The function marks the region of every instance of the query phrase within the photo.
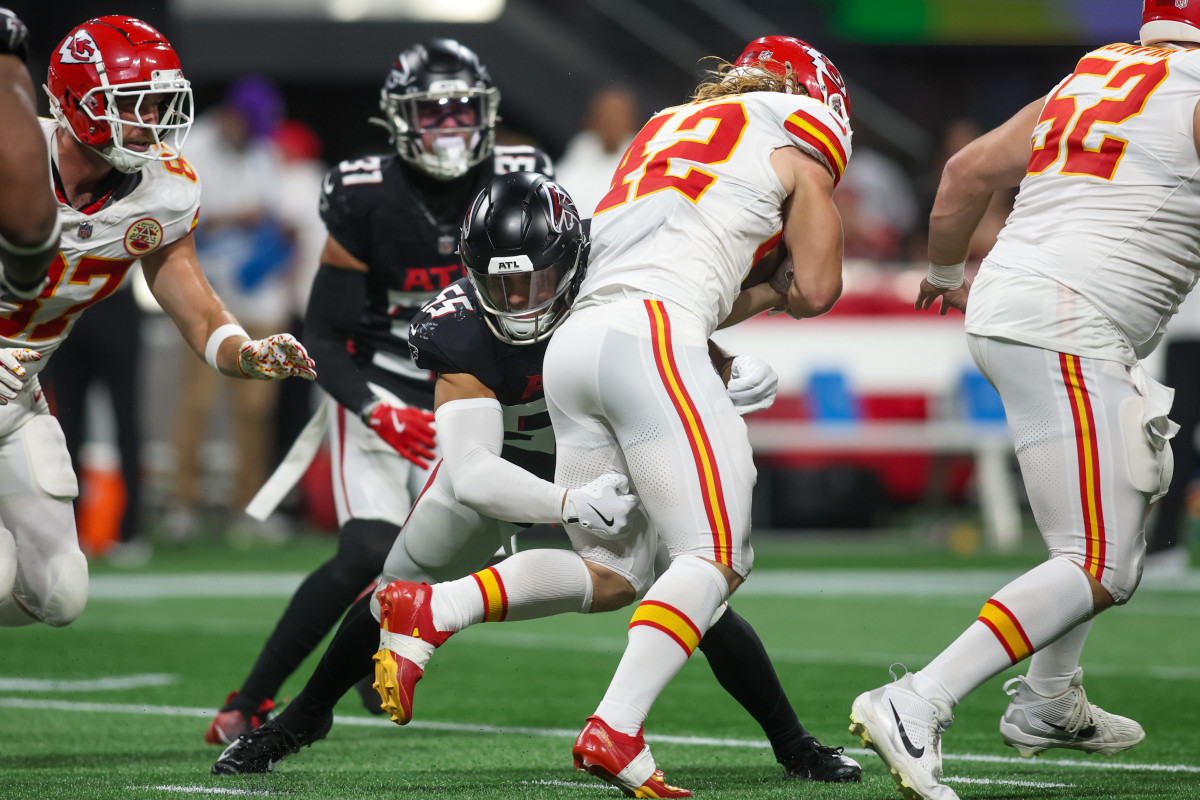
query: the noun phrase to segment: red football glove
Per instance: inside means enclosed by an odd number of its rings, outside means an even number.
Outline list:
[[[436,458],[432,450],[435,442],[435,431],[429,423],[434,420],[434,414],[414,407],[399,407],[391,405],[381,399],[364,409],[362,416],[364,421],[383,439],[405,458],[423,469],[428,468],[430,462]]]

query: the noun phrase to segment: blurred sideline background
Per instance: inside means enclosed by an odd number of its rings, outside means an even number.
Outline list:
[[[1039,553],[1040,544],[1022,497],[998,399],[970,364],[959,315],[915,314],[910,306],[924,267],[925,227],[941,167],[954,151],[1052,87],[1091,46],[1135,37],[1141,4],[1130,0],[792,0],[273,0],[127,0],[113,9],[75,0],[9,0],[32,31],[34,80],[43,80],[49,52],[72,26],[101,13],[124,13],[147,20],[170,38],[194,87],[197,115],[215,127],[218,106],[241,111],[276,162],[269,209],[287,235],[262,241],[283,309],[297,334],[324,231],[315,210],[324,166],[390,150],[384,131],[371,125],[382,81],[396,54],[413,43],[445,35],[476,49],[502,93],[499,142],[534,142],[561,160],[560,180],[588,208],[588,181],[611,173],[610,139],[616,155],[650,113],[683,100],[698,81],[704,56],[734,57],[753,37],[777,33],[805,38],[831,57],[848,81],[855,129],[854,155],[836,198],[846,226],[846,291],[833,313],[814,321],[757,318],[719,337],[728,350],[765,357],[781,376],[777,406],[748,420],[760,462],[755,527],[824,541],[830,531],[855,532],[852,541],[958,553]],[[271,547],[298,535],[334,532],[327,462],[319,461],[279,517],[264,527],[243,517],[230,499],[258,487],[238,486],[239,448],[230,433],[231,399],[226,391],[203,400],[212,425],[197,418],[197,397],[187,396],[185,371],[207,369],[183,352],[178,335],[149,301],[141,327],[140,374],[136,374],[140,453],[136,470],[122,477],[113,401],[101,386],[90,389],[81,455],[80,529],[90,554],[128,567],[146,562],[154,546],[167,553],[191,545]],[[268,415],[274,465],[305,421],[315,395],[287,392]],[[973,269],[992,243],[1013,198],[998,196],[973,245]],[[187,501],[179,482],[181,433],[195,432],[197,497]],[[1196,542],[1197,494],[1191,493],[1171,563],[1180,568]],[[219,171],[202,164],[202,223],[217,226],[220,190]],[[196,163],[207,150],[196,128],[182,154]],[[115,547],[125,518],[127,542],[138,547]],[[130,502],[141,512],[128,522]]]

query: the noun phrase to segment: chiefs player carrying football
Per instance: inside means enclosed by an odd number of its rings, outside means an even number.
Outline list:
[[[498,547],[531,522],[566,522],[609,537],[646,524],[624,484],[607,476],[571,491],[553,483],[555,444],[541,384],[542,359],[554,330],[565,317],[586,272],[589,245],[585,228],[567,194],[551,180],[529,172],[497,177],[474,201],[465,221],[459,247],[470,276],[446,287],[413,318],[408,341],[417,365],[436,372],[435,402],[444,458],[421,493],[383,568],[387,589],[379,595],[388,608],[391,594],[406,587],[430,592],[425,582],[456,581],[487,589],[475,592],[476,621],[519,620],[548,613],[606,611],[625,604],[600,600],[609,593],[604,586],[582,599],[561,599],[550,609],[522,594],[505,594],[501,587],[519,573],[553,583],[587,569],[567,552],[553,549],[529,549],[478,573]],[[412,717],[411,696],[401,690],[400,663],[380,647],[381,633],[369,595],[353,605],[304,689],[280,715],[235,741],[212,767],[216,775],[268,772],[285,758],[328,733],[335,704],[367,670],[376,651],[378,689],[394,721],[404,724]],[[822,746],[797,720],[753,627],[724,605],[700,646],[720,682],[761,724],[789,778],[844,782],[859,780],[861,767],[836,749]],[[727,388],[731,399],[743,414],[766,407],[773,401],[776,381],[771,369],[748,358]]]

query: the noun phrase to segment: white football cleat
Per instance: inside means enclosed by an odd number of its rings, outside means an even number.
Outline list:
[[[1110,756],[1130,749],[1144,739],[1145,731],[1136,721],[1107,712],[1089,702],[1082,687],[1082,670],[1078,668],[1067,691],[1053,697],[1046,697],[1035,691],[1022,675],[1007,681],[1002,689],[1012,698],[1000,721],[999,729],[1006,744],[1017,749],[1022,757],[1036,756],[1051,748],[1065,748]]]
[[[902,795],[910,800],[958,800],[958,795],[949,787],[942,784],[941,733],[952,724],[953,718],[949,707],[943,702],[929,700],[916,693],[912,685],[912,673],[907,673],[893,682],[858,696],[852,706],[850,731],[859,736],[863,746],[873,749],[884,760]]]

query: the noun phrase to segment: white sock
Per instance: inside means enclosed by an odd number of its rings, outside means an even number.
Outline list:
[[[497,565],[457,580],[435,584],[430,606],[434,628],[444,631],[460,631],[476,623],[533,619],[569,612],[587,613],[592,603],[592,586],[590,574],[582,558],[571,550],[535,549],[514,554]]]
[[[1006,585],[985,604],[978,619],[924,669],[914,674],[914,689],[927,699],[940,699],[954,706],[981,684],[1050,643],[1091,616],[1093,608],[1092,592],[1086,576],[1080,568],[1066,558],[1054,558],[1038,566]]]
[[[1054,697],[1067,691],[1078,669],[1082,650],[1095,618],[1094,617],[1081,623],[1050,644],[1042,648],[1032,656],[1026,676],[1026,681],[1033,690],[1046,697]]]
[[[613,729],[629,735],[637,735],[656,698],[687,661],[711,622],[717,609],[725,602],[729,593],[727,581],[718,568],[697,556],[683,556],[674,560],[668,569],[657,579],[635,611],[630,622],[627,647],[604,697],[595,713]]]

